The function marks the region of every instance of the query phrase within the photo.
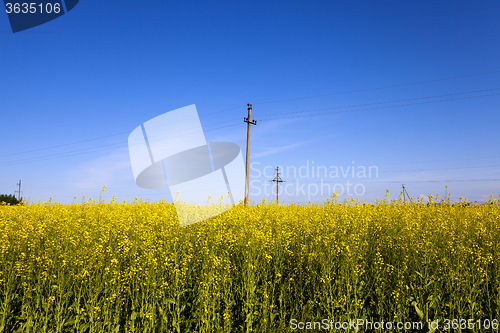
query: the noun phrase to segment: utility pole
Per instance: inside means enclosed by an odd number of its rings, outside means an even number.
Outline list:
[[[18,201],[20,201],[21,189],[21,179],[17,185],[19,186],[18,195]]]
[[[404,200],[405,201],[406,201],[406,197],[407,196],[411,203],[411,199],[407,191],[406,190],[405,186],[404,185],[403,183],[402,185]],[[405,193],[406,195],[405,197]]]
[[[250,139],[251,125],[256,125],[257,122],[251,120],[251,116],[252,106],[251,104],[247,104],[248,108],[248,118],[244,118],[244,122],[247,123],[247,137],[246,158],[246,168],[245,189],[245,195],[244,204],[246,208],[248,205],[249,183],[249,172],[250,162],[249,164],[250,158]]]
[[[279,196],[278,198],[279,190],[279,183],[282,182],[286,182],[284,181],[283,181],[279,175],[279,167],[278,165],[276,170],[277,174],[277,177],[270,181],[271,182],[276,182],[277,184],[277,203],[279,206],[279,200],[278,202]]]

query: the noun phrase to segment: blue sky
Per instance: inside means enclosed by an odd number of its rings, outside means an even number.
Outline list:
[[[136,197],[171,200],[169,191],[141,189],[134,184],[126,140],[132,130],[146,121],[166,112],[192,104],[196,105],[207,141],[237,142],[244,154],[246,138],[246,103],[253,103],[252,118],[259,122],[252,127],[250,200],[275,199],[270,192],[271,168],[282,166],[288,192],[280,194],[280,202],[320,201],[330,196],[334,185],[347,192],[347,182],[353,185],[348,196],[371,202],[383,198],[386,189],[396,198],[403,182],[411,196],[444,195],[446,183],[454,201],[465,196],[471,201],[486,201],[489,193],[500,194],[500,113],[500,42],[500,3],[496,1],[222,1],[203,2],[193,1],[102,2],[82,0],[71,12],[41,26],[13,34],[6,14],[0,16],[0,139],[0,193],[14,193],[21,178],[23,196],[33,201],[52,199],[61,202],[80,202],[82,196],[98,198],[102,185],[106,185],[105,200],[115,195],[120,202]],[[323,166],[329,171],[328,177],[312,175],[312,166]],[[379,172],[360,178],[358,172],[371,166]],[[302,166],[302,175],[292,174]]]

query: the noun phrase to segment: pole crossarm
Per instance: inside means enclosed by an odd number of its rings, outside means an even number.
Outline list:
[[[279,183],[284,182],[279,175],[279,166],[277,166],[276,171],[276,177],[272,180],[269,181],[272,182],[276,182],[277,188],[277,194],[276,192],[277,198],[277,204],[279,204]]]
[[[252,125],[256,125],[257,123],[257,121],[255,120],[249,121],[248,119],[250,118],[244,117],[244,122]]]

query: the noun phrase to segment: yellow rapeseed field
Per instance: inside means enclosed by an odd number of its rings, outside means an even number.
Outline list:
[[[81,204],[38,203],[21,206],[0,206],[0,332],[290,332],[290,321],[311,322],[327,319],[336,322],[363,319],[374,321],[418,321],[424,324],[437,319],[472,319],[476,323],[500,319],[500,213],[499,199],[480,206],[469,205],[464,201],[453,204],[446,200],[425,203],[421,201],[411,203],[388,199],[371,204],[351,200],[337,201],[335,196],[323,203],[278,205],[266,202],[246,208],[240,205],[214,218],[185,227],[180,227],[173,203],[154,203],[138,200],[128,203],[87,201]],[[471,332],[485,332],[476,326]],[[342,331],[356,331],[350,327]]]

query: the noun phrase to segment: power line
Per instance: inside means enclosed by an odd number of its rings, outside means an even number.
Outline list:
[[[219,113],[228,111],[237,109],[246,107],[246,105],[241,105],[243,106],[232,107],[234,108],[225,109],[223,110],[210,113],[208,113],[200,115],[200,117],[211,115]]]
[[[66,155],[66,154],[73,153],[89,151],[92,152],[103,150],[115,149],[129,146],[131,144],[124,144],[122,141],[117,143],[107,144],[88,148],[84,148],[60,153],[56,153],[48,155],[37,157],[23,159],[19,160],[9,161],[2,163],[0,165],[9,165],[12,163],[16,163],[22,161],[36,161],[40,158],[44,158],[48,157],[65,155],[63,156],[72,156],[77,154]],[[148,137],[148,142],[154,142],[159,140],[158,137],[165,138],[165,135],[159,136],[152,136]],[[186,133],[186,134],[175,136],[168,136],[168,138],[174,138],[182,136],[186,136],[194,133]],[[136,140],[132,145],[142,144],[142,141]],[[99,149],[97,148],[110,147],[113,146],[118,146],[106,149]],[[178,132],[182,132],[190,129],[181,130],[172,132],[173,133]],[[231,126],[225,126],[217,128],[215,129],[225,128]],[[229,121],[220,122],[221,123],[227,122]],[[215,130],[214,128],[210,130]],[[205,131],[210,131],[209,129]],[[230,120],[231,121],[235,120]]]
[[[115,149],[128,147],[128,144],[118,143],[114,144],[109,144],[112,145],[116,145],[116,147],[97,149],[96,148],[104,147],[109,145],[99,146],[91,148],[83,149],[84,150],[90,150],[92,151],[78,152],[72,151],[44,156],[37,157],[18,160],[4,162],[0,163],[0,166],[4,166],[20,164],[24,163],[35,162],[54,159],[75,156],[83,154],[87,154],[102,151],[113,150]],[[206,132],[219,129],[224,128],[239,126],[239,123],[234,125],[223,126],[216,128],[203,131]],[[52,155],[54,157],[48,157]]]
[[[310,112],[326,110],[337,109],[357,107],[364,106],[384,104],[402,102],[409,101],[443,97],[452,96],[482,92],[500,90],[500,88],[495,88],[491,89],[486,89],[482,90],[472,91],[457,93],[438,95],[424,97],[405,99],[389,101],[370,103],[353,105],[343,106],[328,108],[309,110],[280,113],[267,114],[261,115],[261,117],[277,115],[284,114],[297,113]]]
[[[479,182],[488,181],[500,181],[500,177],[496,179],[480,179],[458,180],[442,180],[404,181],[405,182],[420,183],[418,182],[427,183],[440,183],[442,184],[458,182],[468,182],[481,181]],[[120,197],[137,197],[139,198],[137,193],[135,194],[120,194],[114,195],[109,193],[104,196],[107,197],[111,197],[115,196]],[[142,196],[154,196],[170,194],[166,192],[161,192],[157,193],[143,193]],[[387,181],[369,182],[372,183],[379,183],[383,184],[388,183],[402,183],[402,180],[396,180],[394,181]],[[47,196],[54,196],[51,194],[31,194],[30,197]],[[285,194],[291,199],[298,203],[299,202],[295,197],[292,199],[285,190]],[[74,197],[74,195],[55,195],[58,197]],[[97,191],[100,189],[96,187],[95,189],[88,189],[83,191]],[[363,194],[379,192],[377,189],[372,191],[368,191]],[[272,194],[271,190],[268,196],[269,201]]]
[[[291,197],[290,196],[287,192],[285,188],[284,192],[288,197],[291,201],[292,202],[297,202],[298,204],[298,201],[296,200],[294,195],[292,194],[294,193],[289,193],[293,196]]]
[[[406,86],[442,81],[463,78],[477,76],[489,74],[496,73],[500,72],[500,70],[495,70],[497,71],[492,71],[480,73],[458,76],[438,79],[423,81],[394,85],[373,88],[369,88],[356,90],[347,91],[335,93],[302,97],[296,98],[286,99],[271,101],[266,102],[254,103],[255,105],[275,103],[282,102],[314,98],[330,96],[345,94],[361,92],[378,90],[392,88]]]
[[[129,146],[131,144],[124,144],[123,142],[114,143],[87,148],[85,148],[59,153],[36,157],[18,160],[10,161],[4,163],[0,163],[0,165],[9,164],[12,162],[36,160],[47,157],[63,155],[71,153],[74,153],[91,150],[90,152],[105,150],[115,149]],[[165,139],[165,135],[159,135],[155,136],[150,136],[148,141],[151,142],[159,141],[161,139]],[[174,136],[167,136],[168,139],[173,138],[190,135],[197,132],[188,133]],[[231,125],[205,130],[204,132],[235,126],[237,125]],[[214,123],[206,126],[208,126],[231,121],[239,120],[239,118],[230,120],[216,123]],[[141,140],[134,140],[132,144],[133,145],[143,144]],[[190,129],[183,129],[185,130],[173,131],[172,133],[180,132],[184,132]],[[97,148],[109,147],[112,146],[118,146],[114,147],[105,149],[99,149]],[[66,155],[68,156],[79,155],[77,154]]]
[[[427,161],[423,161],[403,162],[396,162],[390,163],[376,164],[377,166],[382,165],[392,165],[409,164],[428,163],[444,162],[455,161],[473,160],[482,159],[491,159],[500,158],[500,156],[492,156],[490,157],[481,157],[469,158],[455,159],[441,160]]]
[[[465,182],[474,182],[495,181],[500,181],[500,178],[495,178],[491,179],[478,179],[458,180],[421,180],[411,181],[405,180],[405,182],[410,183],[408,182],[421,183],[444,183]],[[399,180],[397,181],[389,181],[371,182],[367,182],[370,183],[400,183],[403,181]]]
[[[466,97],[433,101],[412,103],[397,105],[386,106],[380,107],[351,110],[332,112],[328,112],[315,114],[295,116],[286,117],[270,118],[262,118],[261,121],[274,120],[295,118],[308,117],[318,116],[322,115],[335,114],[355,112],[371,110],[383,109],[390,108],[408,106],[427,104],[452,101],[470,99],[491,96],[500,95],[500,93],[492,94]],[[325,109],[308,110],[302,111],[298,112],[311,112],[324,110],[335,109],[333,108],[323,108]]]
[[[391,180],[383,181],[385,180],[375,181],[371,181],[367,179],[363,179],[364,184],[371,184],[400,183],[404,182],[409,183],[442,183],[465,182],[477,182],[496,181],[500,181],[500,178],[492,178],[490,179],[476,179],[454,180],[398,180]],[[321,182],[326,184],[329,183],[337,183],[343,179],[335,181],[325,181],[322,179],[317,180],[301,180],[298,182],[307,183],[314,183]],[[295,179],[296,182],[299,179]]]
[[[414,82],[402,84],[371,88],[362,89],[319,95],[309,96],[297,98],[277,100],[257,103],[253,104],[266,104],[289,101],[295,100],[306,99],[329,96],[376,90],[421,84],[456,79],[477,76],[496,73],[500,72],[500,69],[495,71],[492,71],[472,74],[452,77],[430,80]],[[93,138],[57,145],[26,151],[2,155],[0,157],[16,155],[58,148],[93,141],[98,140],[130,133],[130,131],[126,131],[113,134]],[[245,107],[243,105],[214,112],[198,115],[202,117]]]
[[[404,170],[384,171],[380,171],[381,173],[396,172],[408,172],[427,171],[431,171],[450,170],[469,169],[489,168],[496,167],[500,167],[499,165],[492,165],[488,166],[484,166],[468,167],[448,168],[444,168],[424,169]]]
[[[17,155],[34,152],[62,147],[96,140],[109,137],[117,136],[125,134],[130,134],[130,130],[126,132],[123,132],[106,136],[85,140],[80,141],[71,143],[48,147],[21,152],[0,155],[0,157],[10,156]],[[206,127],[211,126],[233,121],[240,120],[240,118],[232,118],[232,119],[205,125],[203,126]],[[187,130],[193,129],[197,129],[199,127],[194,127],[170,132],[171,133],[183,132]],[[114,145],[123,144],[123,142],[118,143],[104,145],[98,146],[96,147],[104,147]],[[77,151],[81,151],[89,149],[95,149],[93,148],[85,148],[87,149],[73,150],[70,152]],[[164,125],[162,124],[158,125],[154,125],[157,126]],[[51,156],[53,155],[48,155]]]
[[[500,181],[500,178],[490,178],[488,179],[462,179],[430,180],[381,180],[373,181],[367,180],[363,182],[367,185],[370,184],[403,183],[401,182],[409,183],[448,183],[471,182],[493,182]],[[317,183],[322,182],[326,184],[329,183],[333,183],[341,181],[342,179],[335,181],[313,180],[303,180],[295,179],[290,181],[292,183],[298,180],[301,183]],[[122,190],[133,189],[133,184],[129,187],[114,187],[107,184],[107,190],[111,191],[118,190]],[[62,190],[66,190],[69,188],[67,187],[62,188],[58,187],[35,187],[29,186],[29,189],[39,189]],[[102,185],[98,185],[95,189],[80,189],[83,190],[100,190],[102,187]],[[88,184],[86,183],[65,183],[68,184]],[[40,183],[37,180],[36,183]],[[109,183],[107,180],[105,183]]]
[[[87,148],[60,153],[24,159],[9,161],[0,163],[0,166],[12,165],[21,163],[39,161],[55,158],[70,156],[72,156],[100,151],[127,147],[128,145],[121,142],[120,143],[116,143]],[[406,106],[426,104],[459,100],[476,98],[496,95],[500,95],[500,93],[492,94],[473,96],[458,98],[433,101],[412,103],[371,108],[333,112],[329,112],[317,114],[285,117],[273,118],[264,118],[260,120],[271,120],[293,118],[332,114],[363,111]],[[328,108],[312,110],[297,111],[294,113],[303,112],[309,112],[340,108],[338,107],[334,107],[332,108]],[[218,122],[206,125],[207,126],[211,126],[227,122],[236,121],[240,118],[235,118],[230,120]],[[205,130],[208,131],[235,126],[237,124]],[[169,138],[173,138],[193,134],[191,133],[186,133],[186,134],[175,136],[169,136]],[[174,132],[184,132],[190,129],[184,129]],[[1,155],[4,156],[13,155],[21,153],[13,153],[15,154]],[[471,92],[457,93],[460,94],[473,93]],[[152,136],[150,141],[156,141]],[[111,147],[113,148],[99,149],[104,147]],[[488,90],[498,90],[498,88]],[[457,94],[449,94],[453,96]],[[417,98],[422,99],[427,97]],[[53,157],[58,156],[60,157]]]
[[[470,160],[492,159],[500,158],[500,156],[491,156],[489,157],[480,157],[468,158],[454,159],[436,160],[418,161],[404,162],[382,163],[375,163],[374,165],[378,166],[385,165],[391,165],[412,164],[431,163],[446,162],[450,162]],[[114,182],[118,182],[120,183],[125,182],[129,182],[127,181],[111,181]],[[120,146],[122,147],[115,147],[117,148],[121,148],[126,146],[124,145]],[[421,169],[418,171],[427,171]],[[230,126],[239,126],[239,124],[235,125]],[[43,157],[35,158],[32,159],[38,159]],[[21,160],[21,161],[25,161],[28,159],[23,159],[25,160]],[[38,184],[39,183],[41,182],[37,180]],[[402,181],[398,181],[396,182],[400,182]],[[47,183],[51,183],[53,182],[49,182]],[[0,165],[2,165],[1,162]],[[61,156],[64,157],[66,156]],[[446,169],[441,169],[444,170]],[[401,171],[396,171],[399,172]]]

